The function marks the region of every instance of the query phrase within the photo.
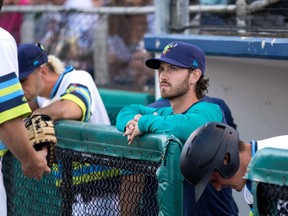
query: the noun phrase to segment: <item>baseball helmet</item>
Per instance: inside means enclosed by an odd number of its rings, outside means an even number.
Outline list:
[[[195,186],[195,199],[198,201],[207,185],[214,170],[218,171],[223,178],[231,178],[237,171],[239,167],[239,149],[238,145],[239,139],[239,134],[235,129],[226,124],[221,123],[211,122],[200,127],[193,132],[191,134],[185,143],[180,156],[180,169],[183,176],[190,183]],[[229,157],[228,164],[224,165],[224,159],[226,155]]]

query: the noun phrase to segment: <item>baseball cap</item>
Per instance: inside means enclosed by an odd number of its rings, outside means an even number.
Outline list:
[[[162,54],[160,58],[152,58],[145,61],[146,66],[152,69],[159,69],[160,63],[163,62],[180,67],[194,69],[200,69],[202,74],[204,74],[205,70],[205,55],[202,49],[194,45],[182,42],[172,42],[165,46],[165,47],[162,52]]]
[[[27,77],[28,76],[36,69],[47,62],[48,62],[48,58],[46,52],[41,44],[22,44],[18,45],[18,54],[19,74],[19,79],[21,80]]]

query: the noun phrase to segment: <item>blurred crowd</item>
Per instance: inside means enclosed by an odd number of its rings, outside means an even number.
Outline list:
[[[144,6],[153,4],[153,1],[141,0],[125,0],[121,1],[113,0],[4,0],[4,5],[47,5],[64,6],[65,10],[58,12],[36,12],[34,17],[35,21],[34,28],[34,41],[28,42],[42,43],[49,54],[53,54],[64,60],[65,64],[70,64],[77,68],[88,71],[94,78],[95,72],[94,53],[98,51],[93,46],[97,24],[102,18],[98,13],[85,13],[77,12],[76,9],[81,9],[106,6]],[[121,87],[128,87],[134,90],[154,92],[154,72],[146,69],[144,65],[145,58],[150,58],[151,54],[144,49],[143,42],[144,34],[153,32],[154,25],[154,18],[149,15],[110,15],[107,42],[107,47],[108,53],[107,60],[109,64],[109,71],[111,79],[111,85]],[[15,38],[17,43],[21,43],[21,27],[25,18],[24,14],[16,12],[9,12],[0,14],[0,26],[9,31]]]
[[[62,59],[65,63],[74,65],[74,67],[88,71],[95,78],[95,65],[94,56],[96,51],[93,43],[96,39],[95,35],[96,28],[102,16],[97,13],[82,13],[72,9],[81,9],[108,6],[145,6],[154,4],[154,0],[51,0],[4,0],[4,5],[36,5],[55,5],[64,6],[66,9],[60,12],[35,12],[34,18],[35,22],[34,27],[34,41],[28,41],[43,44],[49,54],[55,55]],[[130,87],[134,90],[154,92],[154,72],[145,68],[144,63],[145,59],[150,58],[151,54],[144,49],[143,42],[144,35],[147,33],[155,33],[155,18],[153,14],[143,15],[122,15],[110,14],[107,41],[107,59],[109,67],[110,79],[111,86],[117,87]],[[269,13],[271,20],[267,15],[267,11],[258,11],[257,14],[260,20],[255,18],[249,20],[259,27],[275,26],[279,25],[286,26],[288,22],[288,15],[287,11],[288,5],[288,0],[282,0],[277,3],[273,4]],[[25,18],[24,14],[17,12],[8,12],[0,14],[0,26],[9,31],[15,38],[18,44],[21,42],[21,26]],[[214,14],[206,12],[201,14],[199,25],[205,30],[205,26],[236,26],[236,16],[226,13]],[[237,0],[190,0],[190,5],[226,5],[235,4]],[[260,0],[245,0],[248,5]],[[190,21],[198,15],[196,14],[191,14]]]

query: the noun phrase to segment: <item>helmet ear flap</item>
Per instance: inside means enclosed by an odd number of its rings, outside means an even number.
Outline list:
[[[233,128],[233,131],[230,131],[228,127],[226,133],[226,134],[223,138],[222,142],[227,144],[226,145],[224,150],[225,152],[224,161],[226,161],[219,165],[217,169],[221,175],[225,178],[229,178],[233,176],[237,171],[239,167],[239,148],[238,144],[239,140],[238,132],[236,132]]]

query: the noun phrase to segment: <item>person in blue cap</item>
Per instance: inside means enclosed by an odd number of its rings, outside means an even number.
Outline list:
[[[199,127],[209,122],[224,122],[225,120],[222,110],[218,105],[208,102],[200,101],[206,94],[208,90],[209,79],[205,77],[205,55],[202,49],[192,44],[174,41],[166,45],[160,58],[153,58],[146,60],[145,64],[149,68],[158,70],[158,78],[161,97],[169,100],[171,107],[155,108],[134,104],[124,107],[119,113],[117,117],[116,126],[118,130],[122,131],[127,138],[129,144],[133,143],[135,137],[140,136],[146,133],[166,133],[174,135],[184,143],[192,132]],[[226,216],[238,215],[238,208],[233,198],[231,189],[224,190],[218,192],[208,185],[202,197],[197,204],[194,195],[194,188],[186,179],[183,183],[184,200],[184,215]]]
[[[18,46],[19,78],[26,97],[34,113],[48,114],[55,121],[65,119],[80,121],[98,125],[110,125],[110,121],[105,107],[96,85],[90,74],[83,70],[78,70],[71,66],[65,67],[63,62],[54,55],[47,55],[46,51],[41,44],[23,43]],[[93,164],[85,164],[85,172],[83,172],[83,167],[75,162],[73,165],[73,171],[72,175],[77,177],[72,184],[86,183],[93,180],[96,174],[100,178],[105,171],[99,171],[99,167],[94,169]],[[99,204],[108,206],[114,204],[113,202],[106,202],[107,196],[116,197],[114,193],[108,193],[104,196],[99,196],[84,205],[86,206]],[[56,185],[60,187],[62,180],[62,163],[58,161],[53,167],[53,174],[55,175]],[[82,202],[83,198],[81,193],[85,193],[80,190],[75,195],[75,200]],[[96,208],[89,210],[89,214],[98,215],[101,210]],[[82,211],[83,206],[73,205],[72,211]],[[109,214],[112,212],[111,207],[108,207],[103,214]]]
[[[74,120],[78,120],[95,124],[103,124],[110,125],[110,121],[104,104],[94,81],[89,73],[83,70],[77,70],[72,66],[64,67],[64,63],[58,58],[55,56],[47,54],[44,48],[41,44],[32,44],[27,43],[18,45],[19,77],[20,81],[29,104],[34,112],[50,115],[53,120],[67,119]]]

